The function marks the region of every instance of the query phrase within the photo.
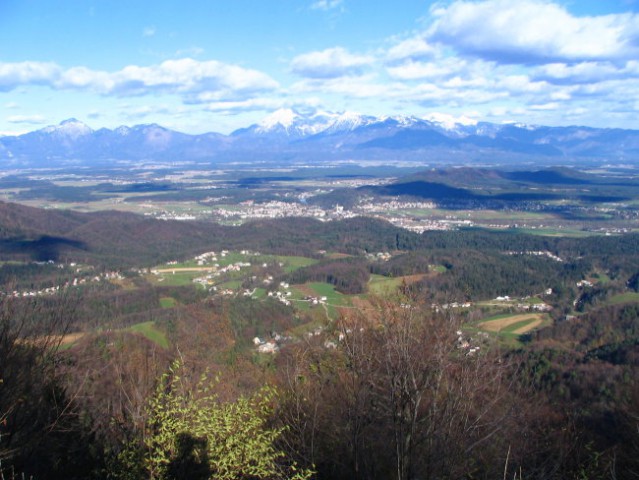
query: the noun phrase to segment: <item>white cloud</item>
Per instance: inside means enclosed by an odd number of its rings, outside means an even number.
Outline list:
[[[61,69],[58,65],[48,62],[36,62],[26,61],[15,63],[0,63],[0,91],[10,91],[22,85],[46,85],[59,76]]]
[[[160,115],[172,115],[179,116],[186,111],[184,108],[178,108],[174,106],[162,105],[157,105],[139,105],[135,106],[129,105],[123,105],[120,109],[124,117],[137,120]]]
[[[531,110],[548,111],[558,110],[560,108],[560,104],[556,102],[552,102],[548,103],[535,105],[532,105],[529,107]]]
[[[305,79],[292,85],[290,89],[292,93],[305,93],[309,92],[325,94],[334,94],[341,95],[348,98],[386,98],[400,95],[408,90],[405,86],[399,83],[391,84],[375,82],[375,75],[367,75],[363,76],[349,78],[347,82],[342,78],[316,79]]]
[[[282,99],[262,98],[256,98],[240,101],[223,101],[211,103],[204,106],[204,110],[211,112],[236,112],[277,110],[284,107],[285,101]]]
[[[316,10],[330,10],[334,9],[338,7],[342,4],[342,0],[317,0],[312,3],[310,8]]]
[[[156,28],[153,26],[148,26],[144,28],[143,33],[142,32],[143,37],[151,37],[155,35],[156,33]]]
[[[393,61],[408,59],[417,60],[432,57],[437,53],[437,48],[430,44],[421,36],[414,37],[404,40],[390,48],[387,53],[388,60]]]
[[[287,98],[282,97],[278,98],[256,98],[239,101],[224,101],[207,104],[204,108],[206,111],[233,115],[244,112],[261,111],[270,112],[285,108],[292,108],[298,110],[316,109],[321,103],[319,99],[311,97],[307,98]]]
[[[457,85],[454,83],[442,86],[430,83],[421,84],[413,89],[407,98],[428,105],[445,105],[456,108],[471,105],[484,104],[509,97],[508,92],[501,90],[497,90],[483,86],[479,88],[466,87]]]
[[[121,95],[139,95],[149,93],[174,93],[187,95],[192,99],[199,100],[199,95],[214,96],[219,98],[232,97],[239,94],[275,89],[279,86],[273,79],[261,72],[215,61],[206,61],[202,62],[186,58],[178,60],[168,60],[158,65],[149,67],[129,66],[109,76],[106,86],[109,92]]]
[[[514,95],[532,93],[538,93],[548,91],[550,86],[545,82],[541,81],[533,81],[526,75],[521,74],[519,75],[507,75],[500,78],[495,82],[495,86],[500,89],[507,91]]]
[[[549,98],[550,100],[559,101],[567,101],[572,98],[571,91],[574,90],[570,87],[563,87],[565,88],[560,88],[550,93]]]
[[[190,47],[176,50],[172,56],[177,58],[186,57],[198,57],[204,54],[205,52],[204,48],[197,46],[192,46]]]
[[[520,106],[506,105],[497,105],[492,107],[491,107],[485,112],[485,116],[488,120],[503,124],[510,124],[524,121],[524,123],[533,124],[533,116],[531,115],[531,111],[526,108]]]
[[[309,78],[326,79],[361,74],[364,67],[373,63],[375,59],[367,55],[356,55],[350,53],[342,47],[336,47],[320,51],[312,52],[300,55],[294,58],[291,63],[291,70],[298,75]]]
[[[461,52],[499,61],[503,63],[540,64],[558,61],[614,60],[636,58],[639,54],[639,15],[630,13],[579,17],[573,16],[563,7],[553,2],[541,0],[490,0],[479,2],[457,0],[445,7],[436,7],[430,11],[435,19],[426,36],[429,41],[445,44]]]
[[[0,63],[0,90],[9,91],[21,86],[36,85],[45,85],[57,90],[74,90],[95,92],[103,95],[136,96],[152,94],[179,94],[186,101],[193,103],[215,99],[224,99],[245,98],[259,92],[273,90],[280,86],[271,77],[259,71],[216,61],[199,61],[189,58],[169,60],[158,65],[146,66],[131,65],[115,72],[96,71],[82,66],[73,67],[65,70],[53,63],[28,62],[16,63]]]
[[[558,63],[552,63],[538,67],[533,74],[538,78],[556,84],[574,84],[595,83],[612,79],[635,78],[639,77],[639,62],[632,60],[620,65],[610,62],[582,62],[574,64]]]
[[[387,67],[387,73],[393,78],[400,80],[435,79],[447,78],[455,75],[474,76],[473,71],[478,67],[477,63],[473,65],[465,60],[457,57],[447,57],[428,62],[422,62],[410,60],[398,65]]]
[[[95,71],[85,67],[73,67],[64,71],[60,71],[55,78],[51,79],[51,87],[58,89],[66,89],[89,90],[97,91],[99,93],[106,94],[110,92],[114,85],[114,81],[110,73],[99,71]]]
[[[6,118],[7,122],[15,124],[21,124],[40,125],[46,123],[47,121],[45,117],[41,115],[14,115]]]
[[[411,60],[401,65],[386,68],[388,73],[392,77],[399,80],[410,80],[432,78],[439,78],[449,76],[452,72],[450,66],[445,64],[445,62],[416,62]],[[455,61],[461,61],[457,59],[452,59]]]

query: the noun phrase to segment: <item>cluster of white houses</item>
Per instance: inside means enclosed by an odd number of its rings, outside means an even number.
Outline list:
[[[119,279],[123,278],[119,272],[111,271],[92,276],[84,277],[76,277],[69,281],[68,281],[61,285],[57,285],[40,289],[20,290],[14,290],[10,292],[0,292],[0,295],[5,296],[10,296],[15,298],[24,297],[36,297],[53,295],[59,292],[69,288],[77,287],[88,284]]]
[[[563,259],[549,251],[509,251],[504,253],[507,255],[522,255],[543,256],[553,260],[557,262],[563,262]]]
[[[357,216],[356,213],[346,210],[338,205],[333,209],[324,209],[318,206],[310,205],[302,203],[277,201],[272,201],[259,203],[249,200],[233,206],[232,208],[225,208],[221,207],[216,209],[212,212],[214,218],[217,217],[223,219],[238,219],[243,221],[253,219],[296,217],[309,217],[318,219],[324,221],[346,218]]]

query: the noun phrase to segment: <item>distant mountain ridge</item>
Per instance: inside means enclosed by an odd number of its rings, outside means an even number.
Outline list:
[[[461,123],[408,116],[377,117],[348,112],[339,114],[326,112],[304,115],[289,109],[281,109],[256,124],[236,130],[228,135],[213,132],[197,135],[185,134],[152,124],[119,127],[112,130],[105,128],[95,130],[74,118],[21,135],[0,137],[0,168],[60,166],[76,164],[87,165],[118,161],[138,162],[145,161],[198,162],[220,163],[242,161],[284,162],[318,164],[324,161],[347,161],[382,160],[389,163],[403,161],[439,164],[465,162],[571,164],[634,163],[639,161],[639,130],[605,129],[579,126],[557,127],[465,122]]]

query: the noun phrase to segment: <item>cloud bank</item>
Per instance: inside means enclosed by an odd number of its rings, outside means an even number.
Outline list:
[[[159,64],[145,67],[132,65],[115,72],[96,71],[82,66],[71,67],[66,69],[54,63],[32,62],[0,63],[0,91],[9,91],[22,86],[35,85],[47,86],[56,90],[66,90],[89,91],[103,95],[130,96],[169,94],[181,95],[187,102],[202,102],[214,100],[245,98],[258,93],[273,90],[279,87],[278,83],[265,73],[212,60],[208,61],[199,61],[188,58],[174,60],[168,60]]]

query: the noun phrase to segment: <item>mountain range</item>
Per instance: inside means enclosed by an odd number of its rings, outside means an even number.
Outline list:
[[[407,116],[374,117],[352,113],[320,113],[304,115],[282,108],[259,123],[235,131],[228,135],[213,133],[193,135],[177,132],[155,124],[94,130],[75,118],[21,135],[0,137],[0,168],[35,167],[55,167],[69,165],[91,165],[111,163],[153,161],[221,163],[236,162],[296,163],[317,164],[328,161],[355,161],[416,162],[429,164],[466,163],[516,164],[523,163],[562,164],[631,164],[639,161],[639,131],[626,129],[607,129],[577,126],[557,127],[479,122],[452,123]]]

